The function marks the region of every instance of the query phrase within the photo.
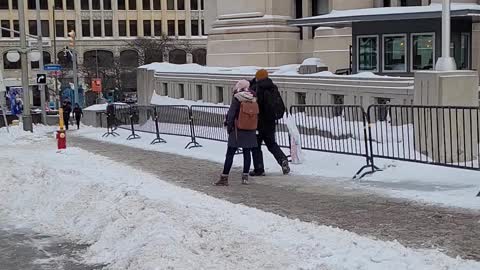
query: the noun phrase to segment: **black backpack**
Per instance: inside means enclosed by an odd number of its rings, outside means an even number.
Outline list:
[[[286,111],[286,107],[285,106],[282,98],[277,86],[274,85],[271,92],[265,95],[267,108],[267,111],[270,112],[270,117],[275,120],[277,120],[282,119]]]

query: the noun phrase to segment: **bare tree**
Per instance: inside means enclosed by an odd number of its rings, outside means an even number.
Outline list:
[[[136,40],[127,41],[127,46],[137,51],[139,55],[139,60],[140,64],[149,64],[155,62],[162,62],[164,54],[172,47],[175,40],[165,34],[160,37],[156,38],[145,38],[145,37],[134,39]]]

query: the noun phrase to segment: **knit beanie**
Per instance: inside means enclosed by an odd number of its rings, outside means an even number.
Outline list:
[[[268,71],[264,69],[261,69],[257,71],[255,77],[257,81],[260,81],[268,78]]]
[[[246,80],[241,80],[239,81],[238,81],[234,88],[234,92],[236,92],[234,93],[246,90],[248,90],[250,86],[250,83]]]

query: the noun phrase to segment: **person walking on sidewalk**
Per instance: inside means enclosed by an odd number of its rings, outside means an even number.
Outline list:
[[[245,80],[241,80],[236,85],[234,89],[234,96],[226,117],[225,126],[227,127],[228,137],[228,144],[224,168],[219,180],[213,184],[217,186],[229,186],[228,179],[233,162],[234,157],[238,149],[242,147],[244,161],[242,179],[242,184],[247,185],[249,184],[248,179],[251,162],[251,149],[257,147],[256,131],[258,122],[258,117],[259,109],[256,101],[255,92],[251,90],[249,82]]]
[[[251,80],[257,95],[259,110],[259,115],[257,139],[257,143],[258,147],[252,150],[254,170],[250,172],[250,176],[264,176],[265,172],[262,149],[261,151],[262,144],[264,141],[269,151],[273,154],[278,164],[282,167],[282,171],[285,175],[290,173],[290,169],[288,159],[276,142],[275,135],[276,121],[283,118],[286,109],[278,88],[269,77],[267,70],[262,69],[257,72],[254,80]]]
[[[81,128],[80,127],[80,122],[83,115],[83,112],[78,103],[76,103],[74,108],[73,111],[74,117],[76,121],[77,129]]]
[[[68,100],[64,100],[62,108],[63,108],[63,115],[64,123],[66,130],[70,130],[69,129],[70,116],[72,112],[71,104]]]

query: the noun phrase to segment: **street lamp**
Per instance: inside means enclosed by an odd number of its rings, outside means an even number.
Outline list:
[[[436,71],[452,71],[456,70],[456,65],[455,60],[450,54],[451,30],[451,0],[443,0],[442,17],[442,57],[439,58],[436,64]]]

